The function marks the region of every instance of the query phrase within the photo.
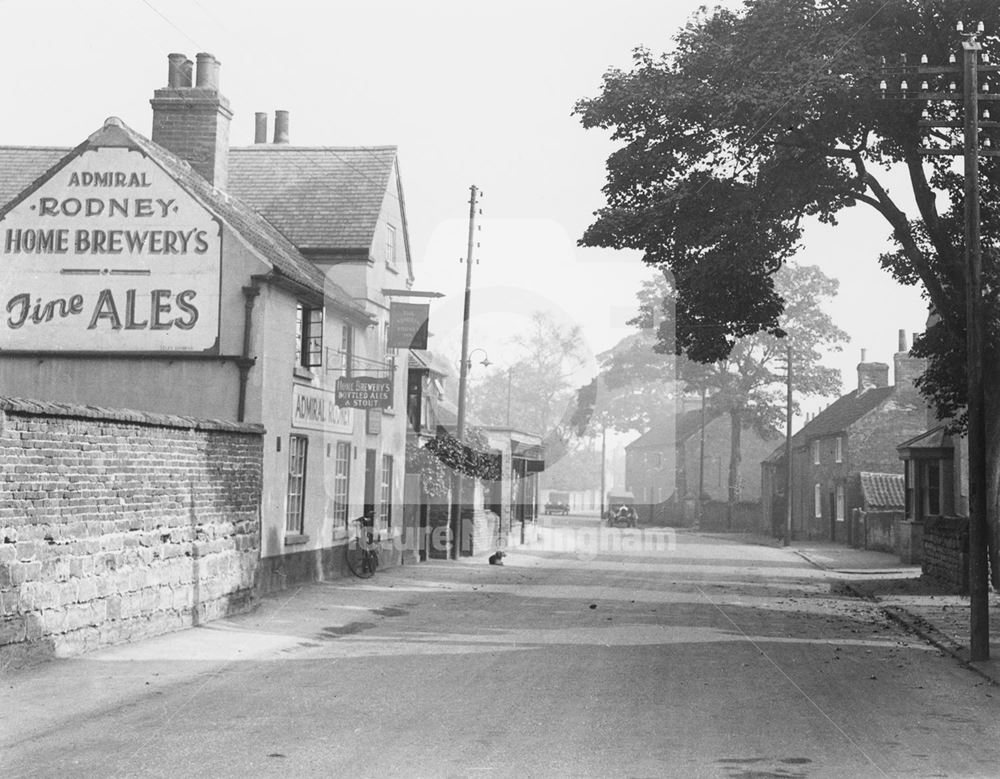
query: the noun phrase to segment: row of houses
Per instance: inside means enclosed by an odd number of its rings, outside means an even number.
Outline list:
[[[449,426],[437,418],[448,369],[419,343],[400,338],[394,312],[420,316],[397,148],[292,145],[287,112],[276,111],[270,140],[267,113],[255,114],[255,143],[246,147],[229,146],[233,110],[220,89],[220,62],[205,52],[192,61],[182,54],[168,55],[166,86],[154,90],[149,138],[112,116],[86,138],[65,147],[0,146],[0,317],[0,395],[57,404],[59,409],[118,409],[253,427],[261,436],[257,588],[262,592],[342,573],[340,554],[353,518],[371,516],[385,537],[393,541],[387,563],[428,557],[429,499],[417,474],[407,474],[407,447],[418,447]],[[515,430],[491,430],[489,447],[503,462],[503,478],[489,487],[489,505],[501,518],[496,536],[477,535],[485,545],[506,543],[511,521],[533,516],[543,458],[538,438]],[[14,550],[16,527],[4,536]]]
[[[863,349],[857,369],[857,386],[810,418],[791,438],[791,480],[789,484],[786,442],[779,431],[764,437],[752,430],[743,431],[741,469],[736,498],[757,507],[746,515],[747,527],[783,538],[790,515],[792,538],[831,541],[898,552],[915,560],[919,558],[920,529],[936,518],[967,515],[968,499],[961,446],[937,420],[913,383],[925,370],[925,360],[910,356],[905,331],[899,331],[898,347],[893,359],[891,384],[889,363],[867,360]],[[652,519],[658,506],[674,508],[674,522],[691,524],[694,514],[678,514],[678,496],[697,497],[700,484],[703,503],[727,501],[726,480],[717,476],[715,462],[728,459],[730,443],[729,421],[693,410],[678,414],[673,424],[654,428],[628,445],[627,486]]]

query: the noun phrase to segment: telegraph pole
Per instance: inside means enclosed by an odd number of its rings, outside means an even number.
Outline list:
[[[789,340],[786,353],[786,430],[785,449],[786,473],[786,502],[785,521],[784,546],[790,546],[792,534],[792,487],[793,483],[792,470],[792,429],[793,407],[792,362],[792,348]]]
[[[478,190],[473,184],[471,188],[467,253],[465,261],[466,265],[460,371],[458,397],[457,422],[457,436],[460,446],[465,444],[466,395],[467,391],[469,326],[471,302],[471,285],[476,211]],[[461,537],[461,516],[463,480],[462,473],[456,469],[453,480],[453,491],[451,531],[452,539],[452,559],[458,559],[460,555]]]
[[[984,30],[981,22],[975,32],[966,34],[960,21],[957,31],[963,35],[961,68],[929,66],[924,56],[919,66],[907,66],[905,56],[897,72],[901,73],[900,97],[926,102],[957,101],[954,79],[949,83],[949,92],[931,91],[927,79],[960,75],[962,82],[963,122],[935,120],[925,113],[918,126],[938,128],[963,128],[964,142],[961,148],[921,148],[924,155],[964,156],[965,234],[965,305],[966,315],[969,520],[970,661],[985,661],[990,657],[988,584],[989,580],[989,533],[985,433],[985,396],[982,378],[985,325],[982,297],[982,258],[980,236],[979,156],[999,156],[1000,152],[979,148],[979,126],[998,127],[1000,122],[979,118],[979,101],[998,101],[1000,95],[979,91],[978,78],[980,73],[996,73],[1000,68],[980,61],[981,44],[975,38]],[[910,91],[907,76],[923,78],[918,90]],[[888,87],[884,79],[879,86],[884,97]]]

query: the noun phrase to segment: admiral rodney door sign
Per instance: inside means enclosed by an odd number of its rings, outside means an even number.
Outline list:
[[[221,267],[221,224],[153,161],[137,150],[117,146],[86,149],[0,217],[0,350],[115,352],[215,352],[218,348]]]

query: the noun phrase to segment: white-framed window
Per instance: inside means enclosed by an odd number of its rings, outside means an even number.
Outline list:
[[[843,463],[843,436],[838,436],[835,440],[835,463]]]
[[[385,262],[391,267],[396,267],[397,240],[396,227],[387,223],[386,228]]]
[[[334,470],[333,501],[333,519],[335,524],[340,523],[346,528],[349,520],[349,487],[351,452],[351,442],[340,441],[336,443]]]
[[[295,344],[296,356],[295,365],[308,368],[322,366],[323,344],[323,308],[306,306],[300,303],[297,307],[296,314],[296,340]]]
[[[814,465],[819,465],[821,461],[820,458],[820,441],[817,439],[812,442],[812,457]]]
[[[814,515],[817,519],[822,517],[822,492],[820,483],[815,483],[814,488]]]
[[[391,527],[392,521],[392,507],[391,503],[392,497],[393,467],[394,467],[393,456],[388,454],[383,454],[382,463],[379,516],[380,523],[387,528]]]
[[[306,436],[292,435],[289,438],[289,451],[288,484],[286,510],[286,533],[295,534],[302,534],[304,525],[304,505],[308,440]]]
[[[838,484],[835,489],[836,515],[836,521],[845,521],[845,513],[846,509],[845,504],[845,496],[844,485]]]

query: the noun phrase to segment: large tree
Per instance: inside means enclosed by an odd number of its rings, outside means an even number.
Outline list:
[[[676,348],[696,360],[711,361],[727,357],[739,337],[761,331],[779,333],[784,304],[772,275],[797,247],[805,216],[833,223],[839,210],[859,204],[873,209],[883,217],[894,245],[878,261],[901,284],[920,286],[937,320],[915,344],[914,352],[930,359],[920,388],[935,402],[941,418],[961,417],[966,398],[963,179],[948,157],[925,157],[920,148],[939,142],[920,120],[925,108],[936,118],[961,118],[953,104],[881,99],[882,57],[898,63],[900,53],[941,65],[960,48],[955,24],[961,20],[969,30],[980,20],[991,35],[980,40],[995,62],[999,55],[1000,5],[994,0],[747,0],[740,10],[704,10],[676,35],[674,51],[661,55],[637,49],[632,69],[608,71],[599,95],[575,106],[584,127],[607,129],[622,146],[608,158],[607,202],[581,240],[584,245],[640,249],[647,263],[671,269],[677,287]],[[990,387],[1000,382],[996,310],[1000,175],[993,157],[982,162],[984,277],[990,324],[985,380]],[[1000,394],[987,398],[987,442],[991,506],[996,506],[1000,479]],[[886,184],[886,171],[895,168],[907,176],[916,211],[908,214]],[[947,92],[950,76],[930,77],[931,89]]]
[[[619,427],[637,427],[641,420],[631,415],[631,405],[620,400],[658,393],[673,400],[667,405],[671,412],[677,407],[678,393],[705,392],[707,412],[725,415],[730,421],[729,504],[738,498],[738,480],[742,459],[741,431],[751,428],[764,437],[782,426],[786,411],[785,373],[789,351],[792,359],[794,390],[800,395],[832,396],[840,389],[839,371],[823,366],[825,351],[839,351],[847,336],[820,307],[823,300],[835,296],[840,283],[824,275],[818,267],[787,264],[775,276],[775,289],[785,303],[781,321],[784,337],[761,332],[738,339],[726,357],[706,365],[669,354],[672,342],[672,310],[677,291],[664,275],[645,283],[638,294],[639,314],[629,322],[641,329],[640,334],[622,342],[606,354],[601,374],[610,390],[602,411]]]
[[[528,325],[523,331],[513,336],[505,346],[505,351],[515,356],[509,365],[496,365],[490,370],[475,373],[469,391],[469,411],[480,425],[510,426],[520,430],[542,436],[546,449],[546,461],[554,463],[568,451],[572,443],[573,432],[569,419],[575,399],[574,390],[574,377],[585,361],[584,344],[579,326],[560,323],[550,313],[539,311],[532,314]]]

